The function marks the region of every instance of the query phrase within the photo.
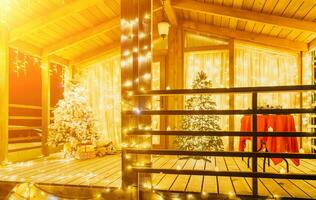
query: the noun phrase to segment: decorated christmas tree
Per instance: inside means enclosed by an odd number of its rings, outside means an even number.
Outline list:
[[[194,151],[219,151],[223,150],[223,142],[221,138],[217,136],[177,136],[175,139],[175,144],[177,148],[181,150]],[[184,116],[182,120],[182,129],[188,131],[220,131],[219,116],[213,115],[190,115],[188,116]],[[185,108],[188,110],[214,110],[216,107],[216,103],[213,99],[211,95],[204,95],[193,95],[189,97],[185,100]],[[202,71],[197,74],[194,80],[192,85],[193,89],[202,89],[211,88],[212,84],[205,73]]]
[[[62,143],[66,143],[71,145],[72,147],[79,144],[83,144],[87,143],[92,144],[96,144],[97,137],[99,132],[94,118],[93,113],[88,101],[87,93],[85,89],[81,84],[75,83],[67,83],[64,94],[64,99],[60,100],[53,111],[54,117],[54,121],[49,127],[49,134],[48,141],[50,145],[57,145]]]

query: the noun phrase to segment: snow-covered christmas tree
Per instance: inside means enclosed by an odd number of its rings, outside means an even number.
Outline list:
[[[57,145],[61,143],[66,143],[74,145],[85,143],[90,143],[95,144],[98,136],[99,131],[95,120],[93,114],[92,110],[88,102],[88,98],[87,93],[85,89],[81,84],[77,83],[68,83],[65,88],[64,99],[60,100],[53,111],[54,117],[54,121],[49,127],[49,134],[48,141],[50,145]]]
[[[217,136],[177,136],[175,139],[175,144],[177,148],[181,150],[194,151],[219,151],[223,150],[223,142],[221,138]],[[189,131],[220,131],[219,116],[213,115],[190,115],[188,116],[184,116],[182,122],[182,129]],[[216,103],[213,99],[211,95],[204,95],[193,95],[189,97],[185,100],[185,108],[188,110],[214,110],[216,107]],[[192,86],[193,89],[204,89],[212,87],[212,82],[208,79],[206,74],[202,71],[197,74],[194,80]]]

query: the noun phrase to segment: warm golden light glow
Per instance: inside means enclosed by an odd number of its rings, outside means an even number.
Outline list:
[[[7,17],[8,19],[9,12],[11,9],[11,0],[0,0],[0,23],[6,23],[7,21]]]

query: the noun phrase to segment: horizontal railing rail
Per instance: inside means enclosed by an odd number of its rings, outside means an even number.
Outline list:
[[[291,86],[275,86],[253,87],[244,87],[224,88],[220,88],[198,89],[184,89],[162,90],[144,90],[128,91],[129,96],[141,96],[162,95],[160,96],[169,95],[181,95],[202,94],[216,94],[243,93],[249,93],[256,92],[260,93],[279,92],[298,92],[305,91],[316,90],[316,85],[295,85]]]
[[[133,167],[133,171],[139,173],[158,173],[171,174],[192,175],[216,176],[221,176],[242,177],[263,178],[267,178],[288,179],[301,179],[316,180],[316,174],[297,174],[291,173],[292,174],[271,173],[266,173],[258,172],[254,173],[250,172],[230,171],[223,171],[201,170],[197,170],[179,169],[181,170],[175,169],[158,168],[140,167]]]
[[[37,110],[41,110],[42,108],[41,106],[31,105],[17,104],[9,104],[9,108],[13,108],[24,109],[30,109]]]
[[[124,114],[131,115],[240,115],[261,114],[302,114],[315,113],[316,109],[314,108],[309,108],[301,109],[296,108],[292,109],[263,109],[255,111],[253,110],[200,110],[149,110],[143,110],[139,109],[131,111],[123,111]]]
[[[29,150],[38,149],[42,147],[41,145],[35,145],[37,146],[26,147],[22,147],[13,149],[9,149],[8,152],[10,153],[24,151]]]
[[[9,116],[9,119],[12,120],[42,120],[42,117],[40,116],[11,116],[13,115]]]
[[[31,143],[40,142],[42,137],[42,127],[36,123],[42,120],[41,113],[42,107],[37,105],[17,104],[9,104],[9,110],[13,109],[13,113],[7,117],[10,120],[15,120],[14,124],[8,124],[9,136],[8,143],[10,144],[27,143]],[[10,149],[8,151],[9,153],[35,149],[41,148],[41,145],[36,145],[34,146],[20,146],[16,148]],[[35,126],[33,122],[36,122]],[[27,111],[27,113],[24,112]],[[21,113],[22,110],[22,115]]]
[[[133,171],[134,171],[138,173],[152,173],[157,174],[161,173],[168,174],[178,174],[191,175],[212,176],[224,176],[239,177],[260,178],[267,178],[288,179],[301,179],[316,180],[316,174],[287,174],[267,173],[257,172],[255,173],[251,172],[229,171],[222,171],[200,170],[196,170],[180,169],[182,170],[174,169],[153,168],[145,167],[133,167]]]
[[[43,127],[39,126],[31,126],[15,125],[9,125],[9,131],[14,131],[29,130],[33,130],[39,132],[43,131],[40,129]]]
[[[316,137],[316,132],[255,132],[233,131],[185,131],[181,130],[171,131],[149,130],[128,130],[126,134],[130,136],[138,136],[136,135],[142,136],[151,135],[172,136],[254,136],[254,135],[258,136],[281,137]]]
[[[262,152],[241,152],[219,151],[184,151],[180,150],[152,149],[142,149],[126,148],[122,151],[127,154],[141,154],[162,155],[177,155],[198,156],[206,156],[227,157],[256,157],[277,158],[292,158],[311,159],[316,159],[316,154],[298,153],[284,153]]]

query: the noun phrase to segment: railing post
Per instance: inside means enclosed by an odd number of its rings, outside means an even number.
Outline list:
[[[0,101],[0,163],[6,163],[8,160],[8,137],[9,131],[8,132],[9,117],[8,119],[9,113],[9,58],[9,51],[8,40],[9,32],[6,24],[5,24],[0,21],[0,96],[1,94]]]
[[[253,92],[252,95],[252,108],[253,112],[252,117],[252,130],[254,134],[253,133],[252,142],[252,152],[257,152],[257,134],[256,136],[257,130],[257,100],[258,94],[257,92]],[[254,196],[258,196],[258,181],[257,177],[253,177],[252,182],[253,197]],[[253,173],[257,173],[257,157],[255,154],[252,159],[252,171]]]
[[[42,94],[42,141],[41,139],[42,145],[42,155],[44,156],[48,156],[49,154],[49,150],[47,142],[48,135],[49,129],[48,131],[48,127],[50,123],[50,67],[48,57],[43,57],[42,59],[41,70],[41,74]]]

